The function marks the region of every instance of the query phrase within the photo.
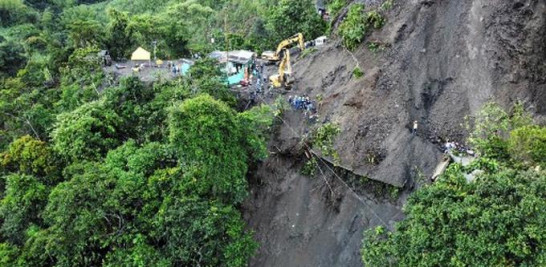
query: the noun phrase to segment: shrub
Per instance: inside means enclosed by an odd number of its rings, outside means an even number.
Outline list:
[[[347,48],[351,50],[355,48],[362,40],[367,30],[367,26],[364,19],[362,15],[364,8],[364,4],[353,4],[348,13],[347,17],[340,26],[339,31],[340,36],[342,37],[343,43]]]
[[[358,79],[359,78],[363,76],[364,74],[360,68],[359,67],[355,67],[353,71],[353,73],[354,77]]]
[[[347,4],[347,0],[333,0],[331,1],[330,1],[327,7],[329,13],[332,18],[335,18],[339,13]]]
[[[527,126],[521,127],[512,131],[508,142],[508,151],[510,152],[512,159],[521,162],[532,164],[538,164],[545,168],[546,168],[546,127],[541,127],[534,125],[532,126]]]
[[[353,50],[360,43],[361,43],[369,28],[379,29],[384,26],[386,20],[378,11],[374,10],[368,12],[363,15],[363,11],[366,7],[362,4],[355,4],[351,6],[351,7],[346,18],[340,26],[339,31],[343,41],[343,43],[348,49]]]
[[[333,147],[336,136],[340,133],[340,129],[338,125],[331,123],[326,123],[320,127],[314,132],[312,141],[313,145],[319,149],[324,156],[329,157],[333,157],[335,162],[339,160],[339,156],[337,152]]]
[[[380,9],[380,10],[385,11],[390,10],[392,8],[393,4],[393,0],[389,0],[385,1],[385,2],[381,4]]]
[[[313,53],[317,52],[318,50],[315,48],[310,48],[305,50],[304,50],[301,55],[301,58],[304,58]]]
[[[383,49],[379,43],[375,42],[368,42],[367,46],[370,51],[374,53],[381,49],[381,50]]]
[[[311,177],[313,177],[316,173],[318,163],[316,157],[313,157],[307,161],[304,165],[301,171],[302,174]]]
[[[371,26],[376,29],[379,29],[383,27],[386,21],[384,17],[378,12],[374,10],[367,12],[364,19],[368,27]]]

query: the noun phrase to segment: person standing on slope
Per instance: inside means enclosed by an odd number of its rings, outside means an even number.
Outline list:
[[[418,126],[418,122],[415,120],[413,123],[412,131],[412,135],[413,135],[415,136],[417,132]]]

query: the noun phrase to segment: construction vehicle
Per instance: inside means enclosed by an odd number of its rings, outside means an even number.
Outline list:
[[[283,49],[282,54],[283,52],[283,57],[279,65],[279,67],[278,74],[269,77],[270,85],[276,88],[284,87],[286,89],[290,89],[292,81],[291,79],[292,73],[292,68],[290,60],[290,53],[288,49]]]
[[[304,39],[302,33],[298,33],[291,37],[284,40],[278,44],[276,51],[264,51],[261,56],[261,58],[267,62],[276,62],[282,59],[283,57],[281,54],[284,49],[285,49],[292,44],[296,42],[297,42],[299,46],[302,51],[305,49]]]

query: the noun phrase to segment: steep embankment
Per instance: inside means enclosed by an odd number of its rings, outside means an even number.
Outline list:
[[[342,131],[335,144],[343,165],[357,173],[392,185],[411,187],[420,173],[429,178],[441,155],[436,143],[440,137],[463,141],[466,134],[463,127],[464,117],[473,114],[487,101],[494,100],[508,107],[517,100],[523,100],[527,108],[535,113],[538,119],[544,121],[546,114],[546,2],[539,0],[512,1],[498,0],[472,0],[450,1],[412,0],[397,1],[394,8],[388,12],[388,23],[382,30],[374,33],[366,39],[385,45],[385,50],[373,53],[363,45],[352,54],[342,48],[336,40],[318,52],[295,63],[297,94],[322,95],[324,99],[319,111],[321,122],[331,121],[339,124]],[[301,154],[277,153],[261,165],[253,177],[261,184],[252,189],[253,193],[246,206],[246,218],[261,244],[259,252],[253,261],[253,266],[358,266],[361,231],[377,224],[390,223],[403,218],[399,210],[404,198],[395,203],[374,199],[373,194],[359,191],[359,197],[325,169],[326,175],[310,179],[299,174]],[[297,114],[288,113],[287,117],[290,127],[285,124],[271,144],[271,151],[285,152],[297,144],[298,135],[288,128],[304,133],[306,127],[298,119]],[[351,72],[357,64],[365,73],[364,77],[355,80]],[[418,136],[412,136],[409,129],[414,119],[419,122]],[[329,187],[336,188],[333,206]]]

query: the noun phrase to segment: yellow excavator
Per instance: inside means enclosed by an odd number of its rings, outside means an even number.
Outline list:
[[[291,86],[292,82],[293,82],[291,78],[292,74],[292,68],[290,60],[290,53],[288,49],[285,49],[281,52],[283,52],[283,57],[279,65],[279,67],[278,74],[270,76],[269,78],[270,84],[271,85],[275,88],[285,87],[285,89],[289,89]]]
[[[269,62],[274,62],[278,61],[283,58],[282,57],[281,52],[293,43],[298,42],[298,45],[302,51],[305,49],[304,39],[302,33],[298,33],[286,39],[279,43],[277,47],[276,51],[264,51],[261,56],[262,59]]]

